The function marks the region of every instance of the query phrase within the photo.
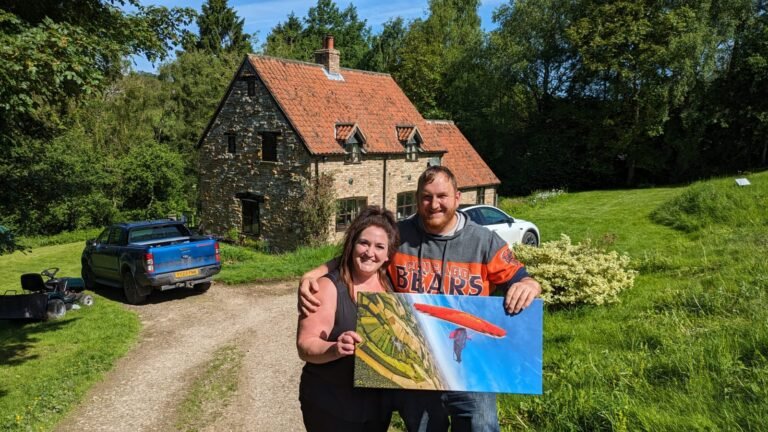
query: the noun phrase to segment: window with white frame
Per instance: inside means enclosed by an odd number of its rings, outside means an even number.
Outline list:
[[[408,217],[416,212],[416,195],[415,191],[411,191],[407,192],[398,193],[397,197],[396,216],[399,221]]]

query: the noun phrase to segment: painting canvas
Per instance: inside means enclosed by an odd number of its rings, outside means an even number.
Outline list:
[[[357,331],[363,340],[356,349],[354,379],[355,387],[392,388],[492,392],[499,393],[542,394],[543,322],[543,305],[539,299],[519,314],[509,315],[504,312],[502,297],[489,297],[380,293],[359,293]]]

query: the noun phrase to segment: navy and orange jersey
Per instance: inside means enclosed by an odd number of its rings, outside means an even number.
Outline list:
[[[517,260],[505,241],[493,232],[468,220],[462,229],[450,236],[437,236],[429,234],[421,227],[416,216],[399,222],[401,244],[389,265],[388,271],[396,292],[459,295],[490,295],[492,284],[498,289],[506,290],[510,285],[528,276],[524,266]]]

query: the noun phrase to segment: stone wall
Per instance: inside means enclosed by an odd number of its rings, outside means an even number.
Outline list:
[[[291,250],[301,241],[298,237],[299,223],[292,209],[303,190],[303,185],[310,176],[310,155],[293,130],[262,83],[252,75],[246,64],[240,74],[246,79],[236,79],[224,103],[202,143],[200,151],[200,176],[201,227],[204,232],[224,236],[234,231],[240,232],[242,225],[241,201],[235,196],[239,193],[249,193],[264,200],[259,205],[261,233],[254,238],[265,242],[273,250]],[[259,132],[278,132],[277,143],[277,162],[262,161],[262,142]],[[227,134],[236,134],[236,154],[228,153]],[[248,96],[248,79],[255,79],[255,96]]]
[[[479,188],[465,188],[461,190],[460,205],[474,205],[478,203],[478,196]],[[481,202],[482,204],[491,205],[496,205],[496,191],[495,187],[487,186],[484,189],[483,199]]]

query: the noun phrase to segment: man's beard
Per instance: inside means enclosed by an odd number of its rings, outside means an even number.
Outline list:
[[[433,218],[428,218],[422,217],[422,221],[424,225],[428,232],[436,234],[443,233],[454,221],[456,213],[456,209],[448,209],[439,219]]]

